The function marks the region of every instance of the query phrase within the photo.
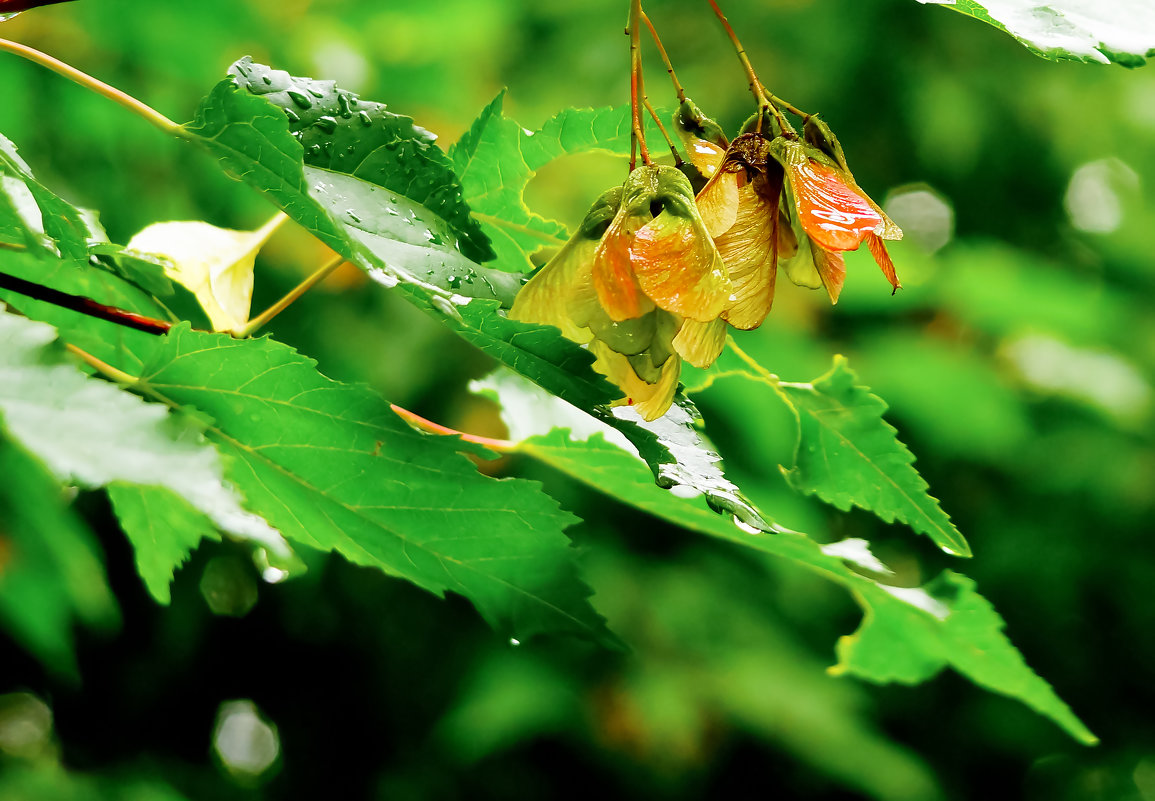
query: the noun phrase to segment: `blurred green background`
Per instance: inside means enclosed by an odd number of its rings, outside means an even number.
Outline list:
[[[810,380],[840,352],[883,399],[923,475],[973,546],[976,558],[962,566],[1007,620],[1010,639],[1104,742],[1086,750],[1025,708],[948,674],[919,687],[873,687],[826,675],[837,637],[852,632],[860,617],[851,597],[805,574],[658,524],[523,459],[487,464],[488,471],[534,477],[585,522],[571,530],[599,609],[635,651],[613,655],[573,641],[499,642],[461,599],[440,600],[334,558],[314,560],[308,575],[279,586],[263,585],[240,551],[206,543],[177,577],[172,607],[156,607],[133,571],[131,554],[101,496],[77,501],[98,525],[125,623],[117,635],[80,634],[80,685],[54,678],[6,639],[0,640],[0,799],[331,798],[428,799],[549,798],[592,793],[604,798],[981,798],[1155,800],[1155,455],[1152,384],[1155,373],[1155,204],[1155,70],[1044,62],[992,27],[913,0],[784,0],[727,4],[730,17],[769,89],[828,120],[840,136],[858,180],[908,232],[892,252],[905,288],[894,297],[866,254],[853,254],[840,304],[781,282],[774,313],[759,331],[740,335],[741,346],[787,380]],[[28,13],[3,25],[0,35],[40,47],[184,121],[233,60],[247,54],[296,74],[328,78],[413,117],[449,145],[503,86],[507,114],[532,129],[562,107],[617,105],[627,101],[625,2],[498,0],[205,0],[195,3],[83,0]],[[0,54],[0,131],[15,141],[41,181],[74,203],[97,209],[114,242],[159,219],[203,219],[226,227],[257,228],[273,211],[259,196],[225,178],[205,156],[43,68]],[[387,292],[342,272],[281,316],[271,329],[337,379],[368,382],[393,401],[463,431],[501,434],[495,410],[466,389],[490,368],[487,359]],[[949,565],[909,531],[858,512],[843,514],[792,494],[776,467],[791,460],[795,421],[755,386],[721,381],[697,397],[732,476],[778,521],[824,540],[861,536],[912,585]],[[646,3],[691,97],[732,131],[753,110],[732,52],[704,2],[652,0]],[[534,208],[573,225],[600,190],[624,177],[623,161],[585,155],[546,168],[529,188]],[[259,259],[254,309],[265,307],[326,257],[303,233],[283,231]],[[648,48],[650,98],[673,105],[660,64]]]

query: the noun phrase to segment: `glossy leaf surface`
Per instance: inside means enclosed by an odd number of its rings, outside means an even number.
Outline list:
[[[924,588],[894,588],[863,575],[861,568],[882,567],[880,562],[849,557],[864,550],[823,547],[797,532],[740,526],[652,486],[642,466],[630,455],[596,435],[584,442],[573,442],[562,429],[523,441],[518,449],[617,499],[677,525],[781,558],[852,590],[864,611],[864,622],[856,634],[843,638],[838,647],[839,663],[834,669],[875,681],[923,681],[949,666],[985,688],[1016,698],[1049,718],[1082,743],[1098,742],[1047,683],[1032,672],[1002,631],[1003,623],[987,601],[975,593],[973,581],[948,571]]]
[[[648,424],[628,409],[609,410],[606,406],[618,397],[616,389],[588,367],[594,359],[588,352],[563,338],[555,327],[518,323],[497,312],[496,295],[509,302],[509,277],[475,264],[471,289],[484,297],[466,298],[463,282],[454,290],[446,274],[454,260],[465,258],[446,244],[417,243],[401,238],[395,223],[387,222],[400,200],[379,194],[386,191],[351,176],[302,165],[303,146],[291,135],[284,110],[226,80],[217,85],[187,129],[199,143],[217,156],[226,170],[265,193],[291,217],[387,287],[397,287],[407,300],[431,313],[467,341],[559,397],[623,431],[637,447],[663,485],[686,484],[706,494],[716,504],[755,520],[759,515],[721,471],[720,459],[693,428],[698,413],[688,401],[680,401],[669,415]],[[564,148],[566,124],[560,116],[542,130],[551,132],[532,163],[542,164]],[[586,119],[587,125],[624,125],[624,113],[606,110]],[[591,136],[578,126],[574,147],[586,146]],[[433,214],[404,199],[410,210],[424,218]]]
[[[897,438],[897,432],[882,417],[887,405],[861,385],[844,358],[838,357],[831,371],[809,384],[780,383],[779,389],[799,414],[800,437],[794,466],[786,472],[789,480],[799,490],[815,493],[842,510],[857,506],[870,510],[889,523],[896,519],[929,536],[940,548],[955,555],[970,556],[969,546],[934,498],[928,494],[928,487],[913,466],[914,457]]]
[[[213,418],[207,433],[229,459],[229,477],[244,491],[252,507],[297,543],[343,555],[347,560],[406,579],[439,596],[450,590],[468,598],[495,628],[508,635],[568,632],[610,642],[614,640],[585,600],[590,591],[577,578],[569,541],[561,531],[575,520],[531,482],[483,477],[460,452],[483,452],[458,440],[417,433],[393,413],[386,402],[365,387],[338,384],[317,373],[314,364],[288,347],[266,339],[242,341],[178,328],[166,338],[165,347],[140,378],[144,392],[173,405],[192,406]]]
[[[194,418],[172,414],[162,405],[150,404],[112,384],[86,375],[53,344],[57,333],[49,326],[0,312],[0,409],[10,436],[42,461],[58,480],[87,488],[100,488],[116,482],[148,487],[164,487],[206,515],[218,528],[239,539],[250,540],[281,559],[290,559],[290,551],[280,534],[263,520],[245,509],[236,490],[224,481],[220,455],[201,435]]]
[[[1129,67],[1142,66],[1155,51],[1155,8],[1141,0],[1056,0],[1039,4],[1022,0],[957,0],[944,6],[988,23],[1010,34],[1038,55],[1055,60],[1076,60],[1095,63],[1115,63]]]

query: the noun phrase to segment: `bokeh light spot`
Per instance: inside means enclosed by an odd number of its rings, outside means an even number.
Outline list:
[[[31,759],[38,756],[51,746],[51,736],[53,725],[51,710],[44,702],[30,693],[19,692],[0,696],[0,753],[19,758]]]
[[[1115,158],[1108,158],[1087,163],[1076,169],[1070,181],[1065,198],[1066,209],[1073,225],[1080,230],[1092,233],[1110,233],[1118,229],[1122,223],[1124,215],[1123,197],[1137,192],[1139,185],[1138,175],[1124,162]]]
[[[212,739],[212,749],[228,773],[243,783],[258,779],[274,764],[280,753],[280,740],[275,726],[267,721],[253,702],[247,699],[224,702],[220,707]]]
[[[924,185],[913,185],[893,190],[888,196],[884,205],[884,211],[903,229],[904,237],[926,252],[934,252],[948,243],[954,235],[954,209],[939,193]]]
[[[257,586],[251,569],[239,558],[232,556],[216,556],[205,566],[200,583],[200,591],[211,611],[218,615],[238,617],[244,616],[255,605],[258,595]]]

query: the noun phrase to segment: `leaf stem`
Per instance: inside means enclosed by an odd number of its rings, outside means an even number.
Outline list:
[[[0,273],[0,289],[7,289],[37,300],[45,302],[90,316],[150,334],[163,335],[171,329],[173,323],[100,303],[86,297],[66,293],[4,273]]]
[[[501,453],[510,453],[517,450],[517,443],[507,440],[497,439],[468,434],[433,422],[395,404],[390,404],[392,410],[400,417],[417,428],[426,432],[440,435],[457,436],[465,441],[480,445]]]
[[[640,151],[643,164],[648,165],[652,163],[647,146],[643,127],[641,122],[639,97],[643,94],[643,81],[640,48],[640,36],[639,21],[641,14],[641,0],[631,0],[627,31],[630,39],[631,118],[632,122],[630,172],[636,168],[636,152]]]
[[[758,376],[765,380],[776,388],[783,383],[778,376],[770,372],[749,355],[737,345],[732,336],[727,336],[727,345],[737,356],[757,373]]]
[[[67,350],[94,368],[100,373],[112,380],[125,385],[132,385],[138,382],[139,378],[118,369],[70,343],[64,343]]]
[[[305,279],[283,297],[241,328],[233,332],[234,336],[241,338],[249,337],[283,311],[313,287],[325,279],[347,260],[342,256],[337,255]]]
[[[177,136],[182,136],[182,127],[137,99],[55,58],[35,49],[19,43],[0,38],[0,50],[12,53],[45,67],[94,92],[107,98],[142,117],[166,133]]]
[[[671,61],[656,30],[648,16],[644,11],[641,14],[641,20],[645,23],[649,30],[669,75],[670,75],[679,103],[685,102],[686,98],[684,90],[677,77]]]

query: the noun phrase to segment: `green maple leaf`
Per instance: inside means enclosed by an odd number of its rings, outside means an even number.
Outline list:
[[[591,369],[592,355],[561,336],[557,328],[514,322],[498,312],[500,301],[509,302],[521,282],[514,276],[474,264],[437,234],[443,224],[432,211],[355,176],[306,164],[303,145],[292,135],[286,111],[293,101],[275,93],[254,95],[229,78],[217,85],[185,129],[193,140],[216,155],[229,173],[262,191],[296,221],[384,285],[400,292],[408,301],[434,315],[458,335],[567,402],[621,430],[635,444],[663,485],[686,485],[704,493],[716,506],[753,521],[762,519],[721,471],[720,459],[696,429],[700,418],[692,404],[683,399],[664,419],[647,424],[629,410],[608,408],[620,393]],[[624,112],[589,110],[559,115],[542,129],[542,144],[530,163],[540,165],[555,155],[583,147],[621,147]],[[488,126],[480,123],[453,156],[483,152],[481,132]],[[421,218],[421,227],[396,222],[411,215]],[[469,183],[482,180],[478,161]]]
[[[930,537],[940,548],[955,555],[970,556],[969,546],[935,499],[928,494],[928,486],[913,466],[914,456],[898,439],[896,430],[882,418],[888,406],[860,383],[844,357],[836,357],[832,370],[808,385],[779,382],[774,385],[798,414],[800,434],[793,468],[784,471],[790,483],[803,492],[814,493],[843,511],[855,505],[873,512],[886,522],[897,520]]]
[[[249,504],[295,543],[337,552],[353,563],[377,568],[439,595],[451,590],[469,599],[498,631],[521,638],[542,632],[579,634],[606,642],[614,641],[586,600],[590,592],[577,577],[573,550],[561,530],[576,521],[532,482],[484,477],[462,453],[483,451],[459,440],[422,434],[407,426],[381,398],[365,387],[335,383],[317,372],[313,363],[289,348],[267,339],[238,341],[225,336],[194,332],[181,325],[166,337],[163,349],[141,375],[140,390],[173,406],[191,406],[212,418],[207,434],[228,457],[230,479],[245,492]]]
[[[268,550],[274,561],[290,562],[293,558],[283,538],[261,518],[245,510],[239,495],[224,481],[221,460],[216,450],[205,441],[195,418],[171,415],[166,407],[148,403],[110,383],[90,377],[69,361],[55,344],[56,332],[49,326],[5,312],[0,313],[0,409],[9,436],[42,461],[59,481],[87,488],[100,488],[115,484],[168,490],[212,523],[201,522],[202,530],[215,527],[239,539],[249,540]],[[191,544],[174,530],[158,529],[159,536],[152,541],[138,534],[140,521],[128,516],[123,522],[136,548],[138,567],[148,587],[161,603],[169,600],[166,585]]]
[[[584,442],[574,442],[563,429],[521,441],[518,449],[613,498],[679,526],[759,552],[769,554],[842,586],[852,593],[865,613],[860,629],[838,642],[839,663],[831,670],[881,683],[925,681],[949,666],[984,688],[1019,700],[1056,723],[1080,742],[1091,745],[1098,741],[1043,679],[1032,671],[1002,631],[1004,623],[987,601],[975,592],[972,580],[950,571],[921,588],[892,587],[863,573],[885,573],[886,567],[871,556],[862,540],[849,540],[823,547],[804,535],[771,526],[740,526],[654,486],[640,461],[596,433]]]
[[[1074,60],[1095,63],[1115,63],[1128,67],[1142,66],[1155,52],[1155,11],[1144,0],[1097,0],[1093,3],[1053,0],[1049,2],[1023,3],[1000,0],[918,0],[922,2],[941,2],[945,7],[983,21],[1009,34],[1037,55],[1053,60]]]
[[[529,257],[544,247],[560,247],[570,237],[566,225],[531,212],[524,200],[525,190],[538,170],[559,157],[585,152],[603,152],[624,156],[629,154],[631,125],[628,108],[566,109],[551,118],[538,131],[530,131],[503,115],[503,92],[486,108],[449,152],[464,189],[465,197],[494,245],[498,264],[509,270],[530,271],[534,266]],[[655,126],[651,134],[659,135]]]

